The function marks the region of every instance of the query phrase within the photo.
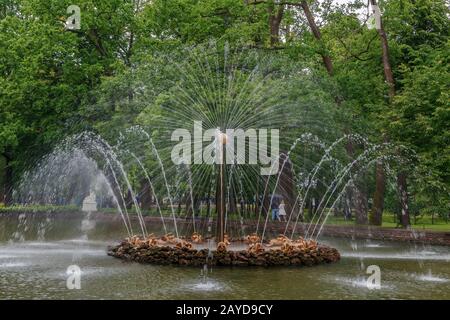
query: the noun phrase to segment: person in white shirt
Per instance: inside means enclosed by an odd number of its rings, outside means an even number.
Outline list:
[[[279,221],[285,221],[285,222],[287,221],[286,216],[285,206],[284,199],[279,206],[279,210],[278,217]]]

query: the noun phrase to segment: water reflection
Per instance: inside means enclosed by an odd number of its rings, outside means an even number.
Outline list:
[[[106,255],[107,247],[122,237],[116,226],[98,224],[86,240],[71,236],[76,232],[70,231],[51,234],[50,240],[33,240],[28,237],[25,243],[10,243],[6,237],[0,244],[0,299],[223,299],[450,299],[450,249],[446,247],[428,246],[400,243],[335,239],[323,239],[324,242],[338,248],[342,254],[342,261],[334,264],[300,268],[224,268],[216,267],[205,276],[199,268],[187,268],[172,266],[156,266],[125,262]],[[70,290],[66,289],[67,269],[71,265],[78,265],[81,269],[81,290]],[[381,270],[381,290],[368,290],[366,268],[370,265],[378,265]]]

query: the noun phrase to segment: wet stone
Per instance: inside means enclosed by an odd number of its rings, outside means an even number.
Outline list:
[[[340,260],[340,254],[336,249],[325,246],[320,246],[311,250],[307,249],[288,252],[280,250],[268,250],[258,253],[246,251],[248,250],[236,251],[211,251],[213,259],[210,259],[210,253],[208,249],[204,249],[198,250],[185,247],[181,248],[166,246],[133,246],[129,243],[123,240],[119,245],[108,248],[108,255],[125,260],[148,264],[195,266],[197,267],[206,264],[220,266],[234,266],[238,267],[253,266],[303,266],[301,265],[311,266],[326,263],[336,262]]]

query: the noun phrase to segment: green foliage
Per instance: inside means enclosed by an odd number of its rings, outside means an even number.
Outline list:
[[[265,14],[264,8],[247,6],[244,1],[226,0],[212,0],[208,1],[194,0],[157,0],[145,8],[140,19],[141,32],[151,39],[145,42],[152,44],[160,42],[202,43],[212,39],[220,41],[254,43],[261,37],[261,33],[267,33],[264,23],[260,16]]]
[[[420,64],[426,62],[428,56],[433,50],[446,44],[450,32],[448,21],[449,7],[445,0],[418,0],[414,1],[400,0],[395,1],[383,1],[382,7],[385,9],[384,16],[385,24],[391,39],[395,39],[395,41],[391,41],[396,65],[402,68]]]
[[[402,83],[404,90],[396,97],[393,108],[389,114],[390,130],[396,139],[414,150],[418,153],[419,161],[417,165],[417,193],[421,203],[426,202],[443,215],[448,214],[450,206],[450,111],[449,96],[450,89],[449,50],[447,45],[440,50],[435,50],[428,63],[416,67],[411,71],[405,73]]]
[[[360,14],[366,4],[362,1],[352,1],[346,6],[330,1],[310,1],[312,11],[321,25],[322,41],[316,41],[299,6],[286,6],[280,29],[280,42],[274,47],[270,46],[269,9],[276,5],[274,1],[256,2],[237,0],[80,0],[76,3],[81,9],[81,30],[65,31],[66,8],[73,3],[69,0],[0,0],[0,153],[11,159],[17,181],[23,171],[69,134],[87,129],[97,131],[108,140],[115,140],[124,129],[136,124],[147,125],[155,138],[161,138],[165,134],[157,122],[163,116],[174,116],[167,112],[181,95],[176,89],[186,87],[176,67],[185,63],[191,51],[200,50],[210,42],[220,48],[240,48],[242,57],[257,56],[267,75],[267,93],[283,102],[279,110],[284,117],[283,125],[286,141],[291,141],[305,132],[311,132],[329,143],[344,132],[362,133],[374,142],[381,143],[388,134],[394,143],[408,147],[416,152],[415,169],[411,174],[409,188],[417,214],[434,212],[445,218],[449,214],[450,172],[449,42],[449,10],[445,0],[401,0],[379,1],[389,42],[392,66],[396,83],[396,96],[391,105],[388,98],[381,59],[381,49],[377,31],[367,29]],[[293,152],[293,158],[305,168],[320,157],[320,153],[312,149]],[[334,66],[334,76],[329,78],[324,69],[321,54],[330,55]],[[389,189],[387,207],[395,202],[396,193]],[[191,109],[204,111],[210,101]],[[140,186],[136,173],[130,175],[134,185]],[[236,86],[242,90],[245,81],[237,81]],[[366,177],[366,183],[373,186],[373,177]],[[147,160],[146,166],[154,167],[154,160]]]

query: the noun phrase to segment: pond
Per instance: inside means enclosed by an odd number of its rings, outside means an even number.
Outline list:
[[[450,299],[450,247],[377,241],[322,238],[321,242],[340,249],[341,262],[313,267],[247,268],[234,268],[216,267],[205,273],[200,268],[144,265],[126,262],[107,256],[107,247],[116,243],[125,235],[121,220],[94,222],[86,233],[86,223],[76,219],[56,220],[34,218],[25,223],[16,217],[0,217],[0,299]],[[68,277],[67,268],[73,264],[81,268],[80,289],[68,290],[66,282]],[[368,289],[367,284],[368,275],[367,268],[372,265],[379,266],[381,273],[381,289]],[[10,241],[21,233],[23,241]]]

